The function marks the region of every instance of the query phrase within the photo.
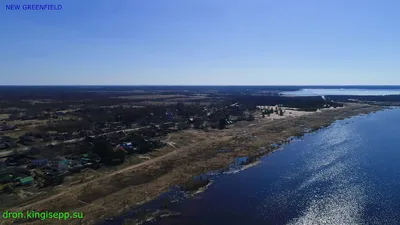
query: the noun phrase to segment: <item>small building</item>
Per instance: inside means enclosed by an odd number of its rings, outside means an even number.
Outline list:
[[[119,146],[122,147],[125,152],[129,154],[135,153],[137,150],[136,146],[135,148],[134,145],[130,142],[126,143],[124,143]]]
[[[58,164],[57,172],[60,174],[66,173],[69,169],[69,166],[64,164]]]
[[[125,148],[132,148],[132,143],[130,142],[126,142],[128,143],[124,143],[121,145]]]
[[[68,171],[72,173],[77,173],[81,171],[81,170],[85,168],[84,167],[82,164],[78,164],[76,165],[75,165],[69,168]]]
[[[62,159],[64,160],[60,160],[58,163],[58,164],[69,165],[70,163],[70,161],[66,159]]]
[[[81,158],[80,161],[83,165],[84,164],[91,161],[90,158]]]
[[[48,159],[35,159],[37,160],[32,160],[31,163],[31,165],[35,167],[39,167],[44,166],[48,164]]]
[[[46,173],[44,176],[44,183],[41,185],[44,187],[52,185],[58,185],[62,183],[64,179],[65,174],[56,172],[49,172],[51,173]]]
[[[19,178],[19,183],[24,186],[27,185],[28,185],[32,184],[34,180],[32,176],[27,176],[29,177]]]

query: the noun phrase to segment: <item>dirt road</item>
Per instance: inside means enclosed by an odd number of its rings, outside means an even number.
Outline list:
[[[96,179],[80,184],[64,189],[62,192],[43,199],[30,204],[24,206],[15,210],[19,211],[24,210],[34,207],[33,206],[42,204],[46,202],[57,198],[60,197],[66,193],[72,192],[79,189],[84,187],[85,185],[107,179],[108,178],[116,175],[133,169],[151,164],[167,158],[177,154],[177,152],[182,151],[182,149],[178,149],[166,154],[156,158],[151,159],[141,163],[129,166],[120,170],[112,172]]]
[[[227,166],[238,156],[251,155],[260,155],[259,147],[267,147],[271,144],[286,140],[296,134],[305,127],[316,128],[328,125],[336,120],[345,118],[363,113],[367,113],[379,110],[379,107],[360,105],[355,106],[306,115],[301,117],[276,120],[265,120],[261,119],[251,122],[252,126],[248,123],[222,131],[213,131],[206,133],[202,133],[204,141],[188,144],[184,142],[188,136],[181,136],[176,139],[170,140],[178,144],[176,149],[162,156],[112,172],[101,177],[75,186],[67,187],[59,193],[30,204],[13,209],[18,211],[28,209],[80,211],[85,213],[84,224],[94,224],[108,217],[118,215],[133,206],[149,201],[167,190],[171,186],[185,182],[192,177],[201,173]],[[62,224],[51,221],[33,221],[24,224]],[[215,150],[225,148],[232,150],[229,152],[220,154]],[[190,134],[190,131],[185,131],[176,135]],[[84,204],[80,204],[83,200]]]
[[[195,147],[203,144],[201,143],[196,143],[196,144],[179,148],[174,147],[173,151],[161,156],[136,164],[126,167],[120,170],[119,170],[106,174],[103,176],[96,179],[90,180],[90,181],[63,189],[63,191],[59,193],[40,200],[33,203],[28,204],[18,208],[18,209],[15,210],[25,210],[30,208],[34,208],[34,206],[43,204],[47,202],[55,199],[59,197],[61,197],[67,193],[71,193],[77,190],[81,189],[85,186],[92,183],[99,182],[100,182],[118,174],[122,174],[123,173],[137,168],[142,167],[162,161],[167,159],[173,157],[179,153],[185,151],[189,148],[197,148]]]

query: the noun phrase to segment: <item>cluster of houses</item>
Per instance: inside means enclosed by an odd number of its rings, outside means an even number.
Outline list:
[[[96,154],[89,153],[80,155],[72,157],[57,157],[51,160],[43,158],[36,158],[28,155],[16,154],[10,156],[0,161],[0,191],[6,191],[13,187],[34,185],[39,188],[48,186],[61,184],[65,176],[80,172],[84,169],[87,168],[97,169],[101,167],[101,159]]]
[[[65,156],[57,156],[51,159],[45,158],[40,158],[33,156],[38,154],[43,155],[45,150],[42,151],[33,147],[25,154],[14,154],[0,160],[0,192],[7,192],[18,187],[38,187],[38,188],[57,185],[62,183],[65,176],[78,173],[87,168],[96,169],[100,168],[102,160],[97,154],[92,153],[76,154],[73,156],[63,157]],[[148,139],[139,139],[134,142],[121,142],[116,146],[114,150],[120,150],[126,153],[126,155],[138,153],[144,153],[152,150],[152,149],[161,147],[163,143],[162,142]],[[93,141],[90,137],[86,142],[91,142]],[[107,141],[112,142],[109,138],[106,138]],[[72,144],[71,147],[75,146],[76,146]]]
[[[166,117],[157,122],[148,121],[143,129],[137,130],[137,137],[130,140],[126,139],[127,134],[123,130],[131,128],[132,124],[125,124],[121,122],[96,122],[91,130],[80,130],[62,133],[58,132],[28,132],[20,136],[17,140],[4,136],[0,137],[0,149],[14,148],[19,144],[27,146],[55,141],[62,141],[86,137],[85,142],[93,144],[92,142],[94,138],[105,137],[108,142],[115,146],[114,150],[120,150],[128,154],[143,154],[166,144],[159,141],[152,140],[152,138],[165,135],[170,132],[192,128],[196,129],[217,128],[223,125],[233,123],[242,120],[250,120],[254,119],[253,114],[240,104],[236,103],[225,107],[215,108],[199,108],[190,113],[184,111],[180,113],[171,111],[166,111]],[[91,168],[96,169],[100,167],[101,158],[95,154],[83,154],[72,157],[57,157],[53,159],[40,158],[32,157],[32,155],[38,155],[31,152],[26,155],[17,154],[10,156],[4,160],[0,160],[0,184],[1,190],[5,190],[9,187],[25,186],[32,185],[40,187],[56,185],[62,183],[64,177],[70,174],[77,173],[86,168]],[[64,151],[60,154],[78,154],[72,152],[77,150],[77,144],[72,142],[63,146],[65,149],[72,148],[70,153]],[[64,115],[64,113],[57,113],[54,115]]]
[[[166,132],[186,129],[190,128],[199,129],[204,129],[209,127],[213,128],[218,127],[219,120],[227,114],[230,114],[231,118],[228,118],[227,124],[232,123],[236,120],[246,119],[245,113],[248,109],[237,103],[223,107],[197,107],[185,106],[180,109],[173,110],[167,108],[163,115],[161,116],[150,111],[149,115],[142,121],[143,124],[139,123],[140,125],[147,126],[153,123]],[[86,137],[91,136],[100,135],[132,128],[133,123],[128,123],[125,121],[108,121],[91,121],[92,125],[82,129],[73,129],[74,124],[70,124],[71,128],[69,132],[60,132],[63,131],[67,131],[63,128],[56,132],[42,131],[44,132],[29,132],[22,135],[16,141],[19,145],[30,146],[36,144],[46,143],[54,141],[62,141]],[[46,111],[38,113],[37,117],[39,118],[53,116],[62,116],[68,114],[80,116],[81,111],[79,110],[68,112],[59,111],[49,112]],[[0,148],[11,148],[6,144],[2,146],[0,141]],[[19,119],[27,115],[21,113],[22,114],[17,116]],[[115,118],[119,118],[121,116],[114,112]]]
[[[4,162],[0,162],[0,191],[4,192],[8,192],[11,191],[10,189],[17,186],[21,186],[33,184],[33,178],[30,171],[27,169],[15,167],[10,167],[12,168],[5,167]]]

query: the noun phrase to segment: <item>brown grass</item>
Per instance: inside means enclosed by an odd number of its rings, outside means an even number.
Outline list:
[[[49,121],[47,120],[38,120],[34,119],[36,120],[13,120],[8,122],[9,125],[23,126],[27,126],[42,125],[47,123]]]
[[[67,188],[60,194],[53,198],[43,200],[25,207],[20,207],[12,210],[38,209],[56,211],[82,211],[86,214],[83,224],[93,224],[104,219],[121,213],[138,204],[149,201],[168,189],[171,185],[183,184],[194,176],[207,171],[223,168],[230,164],[236,156],[250,155],[256,157],[260,155],[259,147],[264,147],[272,152],[271,144],[281,141],[286,141],[289,136],[303,134],[303,126],[316,129],[338,120],[362,113],[366,113],[382,109],[376,106],[352,104],[340,109],[306,115],[299,117],[270,121],[264,120],[254,121],[238,128],[234,126],[227,130],[206,132],[196,131],[189,131],[172,134],[168,141],[176,142],[180,148],[173,150],[169,147],[165,147],[166,155],[150,160],[142,166],[130,167],[120,170],[122,172],[101,177],[82,186]],[[62,224],[57,221],[48,220],[32,222],[28,224]],[[222,148],[233,150],[226,153],[219,153],[215,151]],[[155,155],[162,154],[162,151],[157,151]]]
[[[0,114],[0,121],[3,120],[8,119],[9,118],[9,114]]]

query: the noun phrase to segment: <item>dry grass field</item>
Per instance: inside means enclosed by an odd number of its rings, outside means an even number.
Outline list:
[[[221,130],[214,130],[209,132],[190,130],[170,134],[163,140],[169,144],[165,147],[147,155],[148,159],[139,159],[125,164],[117,170],[96,177],[96,175],[89,181],[73,185],[61,185],[53,195],[37,196],[37,201],[32,201],[27,204],[16,205],[12,210],[25,210],[30,209],[60,211],[80,211],[85,213],[85,218],[81,224],[94,224],[108,217],[118,215],[132,207],[151,200],[167,190],[173,185],[182,184],[196,175],[212,170],[223,168],[229,165],[236,157],[244,155],[258,157],[274,150],[270,144],[287,141],[289,137],[303,135],[305,127],[316,130],[322,126],[326,126],[338,119],[342,119],[355,115],[377,111],[381,107],[359,104],[351,104],[344,107],[315,113],[297,114],[277,119],[258,118],[254,121],[230,125],[229,129]],[[27,222],[24,224],[69,224],[64,221],[44,220],[46,221]],[[228,149],[232,151],[222,153],[218,152],[219,149]],[[261,147],[265,148],[267,152],[260,152]]]

